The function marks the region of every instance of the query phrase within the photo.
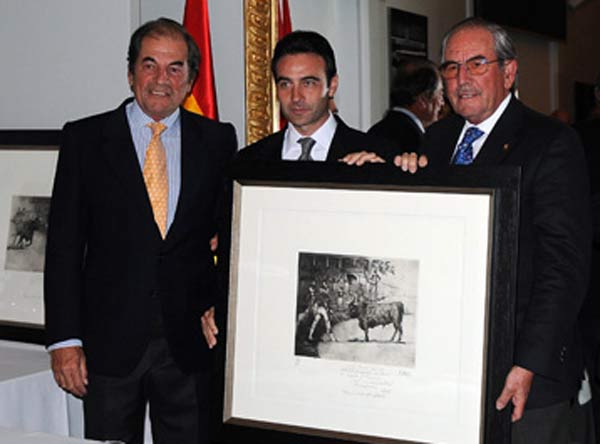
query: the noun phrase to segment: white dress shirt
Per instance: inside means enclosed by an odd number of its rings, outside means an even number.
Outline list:
[[[318,161],[325,161],[327,157],[330,147],[333,138],[337,127],[337,122],[331,112],[329,112],[329,117],[320,128],[310,135],[301,135],[291,123],[288,124],[284,136],[282,151],[282,160],[298,160],[302,152],[300,144],[296,141],[305,137],[310,137],[316,141],[310,153],[313,160]]]
[[[472,143],[473,155],[473,159],[475,159],[500,117],[507,107],[512,95],[508,94],[490,117],[476,125],[473,124],[466,120],[461,133],[458,139],[452,158],[455,156],[458,146],[461,142],[467,129],[474,126],[480,129],[484,134]]]

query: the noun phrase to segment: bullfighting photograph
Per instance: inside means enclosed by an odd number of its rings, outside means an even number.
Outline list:
[[[46,241],[46,232],[50,201],[50,197],[28,196],[13,196],[10,214],[10,219],[6,251],[5,270],[36,272],[42,272],[44,267],[44,260]]]
[[[299,252],[296,303],[295,355],[302,356],[413,368],[415,364],[417,292],[419,261],[415,260],[304,252]]]

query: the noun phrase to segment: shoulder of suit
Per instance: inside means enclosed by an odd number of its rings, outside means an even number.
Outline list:
[[[458,129],[462,129],[463,124],[464,126],[465,119],[458,115],[454,114],[437,121],[429,126],[426,130],[426,135],[430,136],[432,135],[448,133],[448,131],[455,131],[458,127]]]
[[[341,136],[345,138],[350,138],[353,140],[368,140],[372,138],[368,133],[352,127],[348,125],[337,115],[335,117],[337,125],[334,137]]]
[[[396,142],[403,141],[407,138],[410,138],[411,143],[421,139],[422,133],[420,129],[414,121],[407,114],[397,111],[390,110],[383,119],[377,122],[369,129],[367,133],[376,135]]]
[[[531,140],[531,135],[538,139],[542,143],[553,140],[558,137],[566,136],[570,138],[574,137],[576,131],[571,127],[558,120],[530,108],[518,100],[514,100],[514,112],[519,113],[518,116],[521,121],[521,126],[520,131],[524,139]]]
[[[395,145],[389,140],[377,133],[373,132],[365,132],[349,126],[340,120],[338,120],[338,125],[334,138],[337,145],[342,147],[344,151],[348,153],[352,152],[363,151],[374,152],[385,159],[389,159],[393,158]]]
[[[126,107],[133,99],[131,96],[122,102],[119,106],[114,109],[68,122],[64,125],[63,130],[72,130],[78,132],[83,132],[92,137],[92,132],[97,131],[103,132],[107,128],[127,124]]]
[[[112,110],[89,116],[84,117],[76,120],[68,121],[64,126],[64,128],[69,128],[86,129],[97,128],[99,129],[103,127],[103,123],[107,121],[117,114],[121,111],[121,106],[119,108]]]
[[[223,122],[211,119],[206,117],[189,111],[181,107],[180,110],[182,119],[184,119],[202,127],[203,128],[211,130],[235,130],[232,124],[228,122]]]
[[[253,143],[246,146],[239,151],[238,152],[237,157],[241,159],[255,159],[260,157],[265,154],[265,152],[274,149],[280,151],[282,147],[284,130],[281,130],[265,137]]]
[[[367,133],[355,128],[349,126],[343,122],[339,121],[338,120],[338,125],[336,129],[336,132],[341,132],[351,136],[360,137],[366,137]]]
[[[385,139],[378,134],[365,132],[349,126],[342,122],[338,121],[338,125],[335,136],[337,139],[357,149],[371,150],[385,142]]]

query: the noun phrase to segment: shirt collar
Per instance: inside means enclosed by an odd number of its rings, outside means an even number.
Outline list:
[[[503,113],[507,107],[511,98],[512,94],[510,92],[503,100],[493,113],[488,118],[476,125],[466,121],[465,122],[464,131],[470,127],[475,126],[481,130],[487,135],[490,134],[500,117]]]
[[[483,131],[483,135],[472,143],[473,155],[473,159],[475,159],[479,153],[500,117],[507,108],[511,98],[512,94],[509,93],[503,100],[494,112],[488,118],[476,125],[466,120],[465,121],[454,152],[458,149],[458,145],[463,138],[468,128],[472,127],[476,127]]]
[[[135,99],[126,106],[130,124],[135,127],[145,127],[154,120],[143,111]],[[160,121],[168,128],[162,133],[166,135],[172,132],[179,123],[180,112],[179,106],[173,113]]]
[[[298,138],[309,137],[315,140],[318,145],[328,148],[330,145],[337,127],[337,122],[331,112],[329,112],[329,117],[314,133],[305,136],[299,133],[296,129],[293,124],[289,123],[286,133],[286,137],[288,137],[290,142],[297,143]]]

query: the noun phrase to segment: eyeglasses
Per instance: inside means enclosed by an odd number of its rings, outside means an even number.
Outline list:
[[[443,78],[447,80],[457,78],[461,65],[465,65],[468,72],[472,75],[479,76],[485,74],[488,70],[489,65],[493,63],[500,63],[504,61],[504,59],[499,59],[488,61],[484,56],[475,56],[462,63],[451,61],[443,63],[440,67],[440,71]]]

